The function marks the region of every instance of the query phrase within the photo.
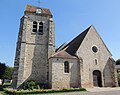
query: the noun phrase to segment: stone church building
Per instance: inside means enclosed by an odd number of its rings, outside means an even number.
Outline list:
[[[50,88],[55,89],[70,88],[74,88],[85,87],[83,88],[92,87],[108,87],[117,86],[116,72],[115,67],[114,61],[111,56],[113,56],[112,55],[99,35],[94,26],[90,26],[70,42],[68,44],[64,44],[59,47],[60,48],[55,49],[55,26],[53,21],[53,17],[49,9],[45,8],[36,7],[36,6],[27,5],[25,10],[24,15],[21,19],[20,27],[18,37],[16,52],[14,67],[13,79],[12,84],[13,88],[22,88],[23,84],[30,80],[34,80],[35,82],[40,83],[47,84]]]

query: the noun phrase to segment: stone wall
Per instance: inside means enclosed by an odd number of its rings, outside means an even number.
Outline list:
[[[18,80],[20,81],[21,80],[17,77],[20,76],[18,72],[19,72],[21,68],[19,68],[23,66],[22,65],[20,62],[21,62],[21,58],[22,60],[24,59],[19,56],[21,56],[20,53],[21,55],[21,51],[24,51],[22,50],[26,48],[22,48],[23,44],[26,44],[21,42],[23,41],[21,40],[26,40],[22,38],[24,37],[23,36],[24,34],[23,29],[25,29],[25,25],[24,27],[23,24],[26,24],[24,20],[24,17],[22,17],[21,20],[20,27],[18,35],[18,39],[17,43],[16,52],[14,64],[14,69],[12,79],[12,84],[13,88],[16,88],[17,86],[18,83],[19,85]],[[23,52],[23,54],[24,54],[24,53]]]
[[[111,87],[118,86],[117,76],[117,72],[115,66],[116,63],[114,63],[116,62],[111,59],[109,59],[105,66],[104,71],[104,81],[105,85],[103,86],[107,87]]]
[[[92,26],[88,32],[82,43],[77,52],[78,57],[81,57],[83,61],[82,65],[83,63],[83,65],[81,69],[81,86],[84,87],[93,87],[93,71],[95,70],[99,70],[101,72],[102,76],[102,86],[104,86],[104,82],[103,73],[104,68],[108,60],[111,56],[111,54],[106,47],[99,35],[96,31],[93,26]],[[95,54],[95,52],[93,52],[92,47],[95,46],[96,46],[98,50]],[[97,60],[97,64],[96,62],[95,60]]]
[[[73,59],[59,58],[52,58],[49,60],[53,63],[51,63],[51,68],[49,72],[51,72],[50,77],[49,75],[50,80],[50,84],[52,89],[57,89],[68,88],[73,87],[71,88],[75,87],[79,87],[80,85],[80,67],[77,59]],[[64,62],[67,61],[69,62],[69,71],[70,69],[69,73],[65,73],[64,70]]]
[[[17,84],[17,88],[20,87],[21,84],[29,80],[33,80],[39,83],[47,83],[48,79],[47,77],[48,75],[48,56],[50,56],[55,51],[54,48],[54,28],[53,30],[54,26],[53,21],[51,23],[50,19],[52,19],[48,16],[43,16],[32,13],[25,13],[25,14],[22,21],[21,22],[20,33],[22,33],[22,35],[19,35],[18,40],[21,38],[20,42],[19,40],[18,42],[18,46],[16,52],[20,51],[19,52],[19,54],[16,54],[16,59],[19,59],[17,63],[17,67],[18,67],[13,76],[14,76],[13,79],[14,80],[13,83],[14,88],[15,88]],[[37,23],[43,22],[43,35],[41,35],[32,31],[33,29],[33,21],[39,22]],[[53,44],[50,44],[49,40],[50,38],[48,37],[51,37],[51,43]],[[50,52],[52,53],[48,54],[50,50]],[[15,77],[15,73],[17,73],[17,74]],[[51,33],[51,34],[49,33],[50,31]],[[16,79],[14,78],[16,77]],[[18,48],[19,47],[21,48]],[[50,47],[52,48],[49,48]]]

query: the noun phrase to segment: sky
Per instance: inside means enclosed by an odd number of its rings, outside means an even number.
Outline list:
[[[24,15],[24,11],[27,4],[28,4],[45,8],[49,8],[51,10],[55,24],[55,30],[56,36],[55,34],[56,43],[55,41],[56,47],[60,46],[64,42],[68,43],[70,41],[84,30],[91,25],[95,25],[94,26],[106,45],[112,54],[114,59],[116,60],[120,58],[120,28],[120,0],[40,0],[41,2],[39,5],[38,0],[0,0],[0,62],[5,63],[9,66],[14,66],[14,61],[16,48],[16,44],[18,35],[20,22],[20,18]]]

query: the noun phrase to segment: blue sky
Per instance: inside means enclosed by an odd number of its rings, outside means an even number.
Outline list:
[[[111,52],[113,56],[114,59],[116,60],[120,58],[120,41],[119,43],[120,37],[120,0],[41,0],[42,3],[40,4],[37,3],[37,0],[0,0],[0,62],[5,62],[8,66],[13,66],[14,62],[15,52],[17,39],[19,28],[20,22],[20,18],[23,16],[26,5],[27,4],[49,8],[53,14],[53,16],[56,28],[56,45],[57,47],[61,44],[65,42],[69,42],[71,40],[84,30],[91,25],[94,25],[96,29]]]

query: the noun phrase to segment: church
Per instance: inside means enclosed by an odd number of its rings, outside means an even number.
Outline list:
[[[24,84],[28,81],[33,80],[37,83],[46,85],[50,88],[52,89],[73,88],[77,88],[84,87],[82,88],[95,87],[113,87],[118,85],[116,75],[115,62],[112,58],[112,55],[105,44],[93,25],[92,25],[86,29],[82,32],[76,37],[73,40],[66,44],[62,44],[59,48],[55,49],[55,25],[53,20],[53,16],[49,9],[45,8],[38,7],[30,5],[27,5],[25,11],[24,10],[24,15],[21,19],[17,42],[15,59],[14,64],[14,70],[12,82],[12,85],[14,89],[22,88]]]

